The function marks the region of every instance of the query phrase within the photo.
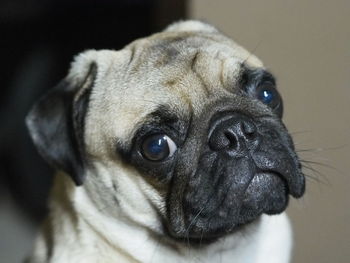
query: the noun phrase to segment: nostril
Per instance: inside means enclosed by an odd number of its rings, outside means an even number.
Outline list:
[[[238,139],[235,137],[237,136],[234,132],[230,131],[225,131],[224,134],[225,136],[229,141],[230,142],[229,147],[232,149],[236,149],[238,146]]]
[[[253,122],[244,121],[241,123],[241,127],[244,134],[248,139],[252,139],[256,137],[257,130],[255,124],[251,123]]]
[[[222,133],[214,133],[213,136],[211,136],[209,143],[210,147],[215,151],[221,150],[226,148],[229,147],[230,143],[230,140]]]

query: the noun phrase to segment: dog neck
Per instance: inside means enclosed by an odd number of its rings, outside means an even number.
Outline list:
[[[76,187],[67,176],[58,175],[55,181],[50,206],[50,214],[43,227],[30,262],[118,262],[213,262],[289,262],[289,257],[291,245],[291,234],[288,220],[284,214],[277,216],[264,216],[240,232],[228,236],[212,244],[195,247],[188,244],[175,242],[144,226],[130,221],[127,217],[120,215],[116,217],[108,217],[99,210],[89,197],[85,187]]]

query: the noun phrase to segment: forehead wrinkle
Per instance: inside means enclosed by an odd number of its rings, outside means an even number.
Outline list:
[[[220,50],[218,50],[213,56],[210,52],[202,51],[197,51],[193,57],[191,61],[191,70],[196,78],[199,82],[205,94],[208,99],[214,99],[218,98],[228,91],[229,93],[233,93],[235,89],[232,87],[236,86],[241,66],[239,62],[239,58],[233,56],[229,56],[229,57]]]
[[[148,38],[149,42],[151,43],[155,43],[155,45],[161,43],[169,45],[170,44],[183,44],[183,42],[186,42],[187,46],[189,46],[189,44],[196,44],[197,47],[202,45],[204,41],[203,40],[218,42],[223,42],[223,40],[229,41],[231,41],[222,35],[211,32],[211,33],[200,31],[189,31],[175,32],[171,32],[167,31],[169,32],[163,32],[157,33]],[[195,40],[193,39],[199,40],[201,41],[195,41],[189,42],[188,39]]]
[[[132,54],[132,59],[134,66],[134,70],[137,70],[142,63],[138,63],[134,60],[140,61],[140,58],[144,57],[142,61],[147,63],[148,59],[144,56],[149,56],[149,59],[153,60],[155,56],[165,50],[172,51],[176,50],[180,53],[187,50],[192,49],[199,49],[204,46],[209,46],[217,44],[224,44],[233,48],[232,44],[236,45],[229,39],[221,34],[217,34],[213,35],[213,33],[193,31],[183,32],[163,32],[155,34],[150,37],[134,41],[128,46]],[[143,52],[133,52],[137,49],[142,49]],[[141,57],[135,60],[135,56]]]
[[[177,93],[177,97],[179,97],[182,101],[180,108],[178,106],[178,112],[180,112],[184,115],[186,115],[187,116],[181,116],[184,118],[190,118],[194,111],[193,110],[193,106],[192,101],[188,93],[187,93],[182,89],[175,89],[173,90]],[[188,116],[185,114],[188,112],[190,116]],[[187,108],[187,110],[184,109]]]
[[[240,60],[245,61],[250,64],[257,66],[261,66],[263,64],[250,52],[249,52],[232,40],[219,32],[189,31],[177,32],[168,32],[157,33],[147,38],[140,39],[133,42],[129,45],[129,49],[137,47],[133,57],[133,71],[137,71],[143,63],[149,65],[149,61],[155,60],[159,55],[159,51],[165,48],[170,48],[179,52],[182,53],[186,50],[200,49],[205,50],[214,46],[221,45],[220,49],[224,49],[229,50],[232,55],[233,56]],[[167,56],[165,56],[163,61],[167,62]],[[182,60],[184,56],[180,56]],[[172,59],[177,60],[177,57]],[[139,48],[141,51],[137,52]]]
[[[135,56],[136,50],[136,46],[134,45],[130,45],[130,47],[129,52],[130,50],[130,55],[128,65],[130,65],[133,61]]]
[[[197,50],[191,60],[190,64],[190,68],[191,70],[199,81],[202,88],[206,97],[209,98],[211,94],[210,89],[210,88],[203,77],[201,73],[197,70],[197,66],[198,60],[201,54],[201,51]]]
[[[220,82],[225,90],[232,94],[233,93],[238,89],[240,88],[239,85],[240,80],[241,80],[244,69],[243,64],[239,62],[231,60],[230,58],[225,58],[227,59],[221,59],[220,70]]]

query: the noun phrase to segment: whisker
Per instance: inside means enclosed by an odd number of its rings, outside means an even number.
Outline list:
[[[343,145],[335,146],[335,147],[319,148],[309,148],[301,149],[297,149],[296,152],[321,152],[333,150],[337,150],[342,149],[348,146],[349,145],[345,144]]]
[[[306,178],[306,179],[310,179],[313,181],[324,184],[325,185],[330,185],[330,181],[328,176],[325,174],[316,169],[311,165],[313,165],[318,162],[309,161],[305,160],[300,160],[300,161],[302,164],[303,169],[304,169],[308,170],[312,172],[312,174],[304,174]],[[319,164],[321,164],[320,162]]]
[[[303,174],[307,180],[308,180],[318,183],[325,185],[330,185],[329,181],[327,180],[329,179],[324,180],[317,176],[316,176],[309,174],[303,173]]]
[[[189,225],[186,230],[186,233],[188,245],[189,245],[189,232],[191,227],[196,223],[197,223],[198,219],[200,215],[207,206],[205,204],[191,221]],[[214,196],[215,195],[215,191],[211,191],[213,192],[209,195],[207,202],[205,203],[208,204]],[[216,169],[214,168],[217,167],[218,159],[216,159],[212,165],[212,169]]]
[[[254,54],[260,46],[262,44],[263,40],[264,39],[261,39],[252,50],[253,51],[248,51],[249,53],[247,57],[248,58],[245,58],[242,64],[243,64],[247,63],[245,62],[248,61],[251,56],[254,55]]]
[[[295,135],[303,134],[312,132],[309,130],[301,130],[303,131],[299,131],[289,132],[289,133],[294,136]]]
[[[189,242],[189,233],[190,229],[192,226],[193,225],[197,222],[197,219],[199,216],[203,211],[206,207],[207,206],[203,206],[201,209],[191,221],[189,225],[186,230],[187,235],[188,239],[188,244]]]
[[[330,169],[337,171],[338,171],[334,166],[327,164],[315,161],[305,160],[300,160],[303,165],[305,164],[309,164],[316,165]]]
[[[312,153],[324,151],[323,150],[322,148],[306,148],[304,149],[296,149],[296,152],[310,152]]]

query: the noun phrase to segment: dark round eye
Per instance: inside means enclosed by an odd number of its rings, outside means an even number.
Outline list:
[[[278,93],[274,87],[267,86],[257,87],[256,93],[257,99],[258,99],[265,104],[269,106],[273,109],[277,107],[280,103],[280,97]]]
[[[178,147],[176,145],[171,138],[166,135],[162,134],[156,134],[148,137],[144,140],[141,146],[141,152],[144,157],[149,160],[154,161],[161,161],[168,157],[172,156]]]
[[[273,100],[274,99],[274,95],[272,91],[267,89],[263,89],[265,90],[261,90],[259,94],[259,98],[262,102],[266,104],[270,104]]]

